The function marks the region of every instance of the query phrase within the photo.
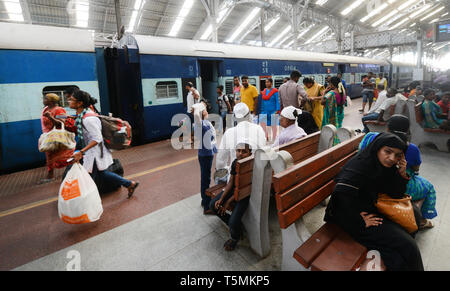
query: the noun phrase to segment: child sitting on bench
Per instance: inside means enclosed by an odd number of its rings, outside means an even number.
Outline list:
[[[225,251],[233,251],[241,237],[242,227],[241,219],[248,207],[250,197],[246,197],[245,199],[236,202],[234,197],[235,183],[236,167],[237,161],[249,157],[252,153],[250,145],[246,143],[239,143],[236,147],[236,157],[231,166],[229,182],[221,193],[210,202],[210,209],[224,221],[229,226],[231,238],[225,242],[224,247]],[[234,204],[234,208],[231,214],[227,213],[231,209]]]

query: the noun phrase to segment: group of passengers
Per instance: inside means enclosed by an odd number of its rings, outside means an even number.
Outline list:
[[[412,197],[415,218],[419,230],[433,227],[431,220],[437,216],[436,205],[436,192],[432,184],[419,174],[421,160],[419,148],[410,142],[409,119],[401,115],[394,115],[388,121],[388,133],[368,133],[361,142],[359,154],[349,162],[335,179],[337,184],[326,210],[325,220],[339,225],[355,239],[369,249],[379,250],[387,270],[424,270],[419,248],[414,239],[416,233],[410,234],[400,226],[380,214],[374,206],[378,193],[384,193],[398,199],[405,193]],[[242,86],[236,77],[234,92],[240,92],[233,105],[229,99],[222,99],[226,101],[226,113],[232,111],[238,125],[225,130],[220,146],[216,145],[214,126],[206,121],[207,112],[204,105],[198,105],[200,114],[196,117],[201,120],[203,141],[211,142],[213,150],[207,152],[210,157],[205,168],[200,161],[202,171],[201,194],[204,214],[217,214],[229,227],[231,238],[225,242],[224,249],[228,251],[234,250],[242,235],[242,227],[241,220],[249,204],[249,197],[239,201],[234,201],[234,192],[237,161],[248,157],[257,149],[270,144],[269,135],[273,130],[264,130],[275,124],[272,118],[255,118],[257,113],[267,115],[280,112],[279,125],[283,128],[271,146],[276,147],[314,132],[302,129],[300,120],[302,116],[308,116],[317,129],[331,123],[338,127],[342,126],[343,110],[346,99],[345,86],[339,76],[328,78],[326,88],[308,77],[303,80],[304,87],[299,84],[300,74],[294,71],[289,79],[277,90],[273,86],[272,80],[266,80],[266,88],[262,93],[262,98],[258,100],[255,91],[248,82],[248,78],[244,76]],[[404,97],[394,89],[387,89],[386,79],[381,74],[378,79],[372,80],[377,85],[376,102],[373,108],[370,101],[369,112],[363,117],[374,116],[378,119],[393,104]],[[224,190],[213,199],[205,195],[205,190],[209,187],[213,157],[216,152],[216,174],[221,172],[216,182],[225,182]],[[440,106],[448,106],[448,94],[443,96]],[[219,88],[218,93],[223,98],[223,88]],[[199,161],[203,154],[199,149]],[[258,111],[258,102],[263,102]],[[371,94],[365,93],[369,101]]]
[[[249,83],[249,76],[234,77],[233,95],[229,97],[224,94],[222,85],[217,87],[217,102],[225,130],[219,146],[217,144],[215,127],[208,120],[208,102],[201,97],[199,92],[192,83],[187,83],[187,110],[194,125],[194,132],[197,140],[201,140],[201,146],[198,151],[198,157],[201,174],[201,203],[204,215],[217,214],[227,223],[230,229],[231,237],[224,245],[225,250],[234,250],[241,235],[241,219],[248,206],[249,198],[236,202],[233,195],[234,191],[234,177],[236,173],[236,162],[251,155],[257,149],[269,145],[275,148],[294,140],[318,131],[327,124],[332,124],[338,128],[342,126],[346,101],[346,89],[341,75],[330,77],[325,87],[311,78],[303,78],[303,87],[299,82],[302,74],[298,71],[294,70],[291,74],[278,89],[274,87],[273,79],[269,78],[265,80],[265,87],[259,94],[257,88]],[[215,177],[215,182],[226,184],[223,192],[212,200],[206,193],[211,181],[213,161],[216,154]],[[282,128],[278,135],[278,125]],[[232,114],[232,120],[226,120]]]
[[[239,201],[234,200],[235,178],[237,161],[251,156],[255,150],[270,145],[269,134],[272,134],[274,148],[317,131],[327,124],[342,126],[343,108],[346,103],[346,88],[340,76],[327,78],[327,86],[323,86],[310,78],[303,78],[304,87],[298,83],[301,73],[293,70],[290,77],[278,90],[273,87],[273,81],[268,79],[260,101],[255,87],[249,84],[247,76],[242,77],[242,86],[236,77],[233,102],[223,95],[223,87],[219,86],[217,92],[220,98],[221,112],[232,113],[237,124],[226,129],[218,147],[215,128],[208,118],[208,103],[201,101],[200,94],[191,83],[187,83],[188,95],[188,110],[194,122],[194,131],[201,142],[198,156],[201,172],[201,204],[205,215],[212,214],[217,215],[229,225],[231,238],[225,242],[224,249],[228,251],[234,250],[242,236],[242,218],[249,204],[249,197]],[[359,153],[346,164],[335,180],[336,185],[326,210],[325,220],[339,225],[356,240],[369,249],[379,250],[387,270],[424,270],[420,252],[414,239],[415,233],[411,235],[400,226],[379,214],[374,205],[378,193],[384,193],[396,198],[406,193],[413,197],[417,225],[422,229],[434,227],[430,220],[436,216],[436,193],[432,184],[418,174],[421,161],[419,148],[409,142],[409,121],[407,117],[394,115],[388,121],[389,133],[367,133],[361,144]],[[67,117],[65,110],[57,106],[59,96],[48,93],[44,99],[45,108],[42,115],[42,130],[48,130],[64,122],[67,129],[77,133],[77,151],[56,153],[48,156],[49,179],[53,176],[52,169],[67,166],[67,157],[73,157],[76,162],[83,160],[83,165],[90,173],[119,186],[127,187],[129,198],[140,183],[125,179],[107,170],[112,163],[111,153],[102,143],[101,124],[95,113],[95,100],[86,92],[79,90],[67,91],[69,106],[77,112],[76,118]],[[392,98],[402,99],[395,89],[386,89],[385,81],[381,80],[378,85],[378,99],[374,106],[365,117],[379,115],[393,102]],[[212,199],[205,194],[210,185],[214,155],[216,155],[216,183],[222,182],[226,184],[222,193]],[[448,94],[444,94],[438,107],[446,106],[448,111]],[[434,102],[430,94],[425,90],[424,101]],[[278,122],[283,129],[278,136],[272,127],[278,127]],[[424,105],[425,117],[434,105]],[[279,121],[271,116],[280,112]]]
[[[114,190],[122,186],[128,189],[128,197],[130,198],[139,184],[138,182],[125,179],[119,175],[109,170],[113,163],[112,155],[109,149],[105,146],[103,141],[101,121],[98,117],[98,112],[95,107],[97,100],[89,95],[90,94],[75,87],[70,87],[64,93],[70,108],[76,111],[76,117],[68,115],[64,108],[58,106],[60,97],[53,93],[46,94],[43,99],[44,109],[41,116],[42,132],[47,132],[53,129],[54,127],[59,128],[64,125],[65,129],[76,134],[76,148],[71,150],[66,149],[50,152],[46,152],[47,160],[47,175],[46,179],[41,180],[40,183],[49,182],[53,180],[54,176],[54,169],[67,167],[66,173],[71,166],[69,165],[74,162],[78,162],[82,163],[85,169],[90,173],[98,188],[103,189]]]

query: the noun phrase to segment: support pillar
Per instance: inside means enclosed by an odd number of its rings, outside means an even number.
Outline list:
[[[118,36],[120,36],[118,39],[120,40],[121,36],[120,33],[120,30],[122,26],[121,16],[120,11],[120,1],[118,0],[114,0],[115,4],[116,23],[117,27],[117,32]]]

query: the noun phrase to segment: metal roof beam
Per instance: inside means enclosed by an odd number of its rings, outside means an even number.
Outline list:
[[[230,14],[236,5],[237,2],[240,2],[237,0],[224,0],[216,12],[216,17],[218,14],[218,12],[228,8],[227,12],[224,16],[221,21],[216,23],[216,29],[218,29],[227,18]],[[200,25],[196,33],[193,38],[195,40],[199,40],[205,31],[209,26],[213,20],[209,17],[206,18],[204,22]],[[209,6],[204,4],[206,10],[208,14],[209,16],[211,12],[209,9]],[[204,0],[202,0],[203,4]]]
[[[371,33],[354,35],[353,50],[361,50],[371,48],[380,48],[396,46],[416,44],[417,40],[415,34],[401,34],[399,28],[398,30],[394,30]],[[300,50],[308,50],[308,47],[314,46],[315,51],[330,53],[334,53],[338,52],[338,42],[335,40],[327,40],[325,41],[320,41],[300,46]],[[351,37],[347,37],[342,39],[342,51],[352,51],[352,44]]]

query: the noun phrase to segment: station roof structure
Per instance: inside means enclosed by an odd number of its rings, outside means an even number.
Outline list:
[[[110,39],[118,30],[118,21],[129,32],[136,35],[147,35],[228,43],[323,52],[343,53],[371,57],[378,56],[385,57],[391,46],[415,46],[419,33],[423,33],[433,23],[450,18],[450,0],[69,0],[0,0],[0,21],[29,23],[33,24],[80,28],[93,31],[99,39]],[[448,43],[431,44],[434,49],[448,48]],[[116,16],[116,7],[120,7],[119,20]]]

